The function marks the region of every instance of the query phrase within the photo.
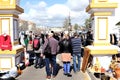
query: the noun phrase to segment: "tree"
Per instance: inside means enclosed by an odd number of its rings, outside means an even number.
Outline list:
[[[69,21],[66,17],[63,23],[63,28],[68,29],[69,25]]]
[[[90,25],[92,20],[90,19],[92,18],[88,18],[87,20],[86,18],[85,25],[86,30],[88,30],[92,27]]]
[[[77,31],[79,27],[78,23],[77,25],[76,23],[74,26],[75,31]]]

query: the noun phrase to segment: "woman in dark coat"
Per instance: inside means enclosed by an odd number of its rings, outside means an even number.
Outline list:
[[[88,31],[86,37],[87,35],[86,41],[86,45],[84,46],[92,45],[93,41],[93,36],[90,31]]]
[[[60,52],[62,53],[61,56],[63,62],[64,74],[65,75],[69,76],[68,77],[72,76],[70,73],[70,68],[71,56],[72,50],[70,38],[68,34],[64,34],[64,36],[63,40],[61,40],[59,44],[60,46]]]

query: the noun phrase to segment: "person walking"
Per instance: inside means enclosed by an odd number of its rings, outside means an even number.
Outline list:
[[[35,62],[34,66],[37,70],[37,68],[41,68],[42,57],[40,56],[41,52],[42,41],[39,35],[38,37],[38,34],[35,34],[35,37],[33,41],[33,50],[35,54]]]
[[[73,69],[75,73],[78,71],[80,71],[81,57],[81,48],[82,42],[81,44],[81,39],[77,33],[74,33],[74,36],[71,40],[72,44],[72,48],[73,54],[72,52],[73,60]],[[77,63],[78,63],[78,64],[77,65]]]
[[[92,45],[93,41],[93,36],[91,32],[92,31],[88,31],[86,35],[86,39],[85,46]]]
[[[46,77],[48,80],[52,78],[51,77],[55,78],[57,74],[57,70],[56,57],[58,49],[58,45],[59,47],[58,42],[54,37],[53,39],[53,33],[48,33],[47,37],[46,35],[45,44],[44,42],[41,56],[45,55],[45,65],[46,69],[45,67],[47,76]],[[45,51],[48,44],[51,49],[50,53],[45,53]]]
[[[63,64],[64,75],[67,75],[69,77],[73,76],[70,74],[70,69],[71,55],[72,51],[71,42],[70,38],[67,32],[66,32],[63,37],[63,41],[62,39],[59,43],[60,47],[60,51]]]
[[[19,34],[19,44],[23,46],[25,49],[25,41],[24,43],[25,32],[23,31],[22,30]]]
[[[24,37],[25,48],[27,52],[28,46],[28,41],[29,43],[28,36],[29,35],[25,34]]]

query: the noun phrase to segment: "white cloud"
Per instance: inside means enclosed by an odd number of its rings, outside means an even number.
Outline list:
[[[46,5],[48,4],[43,1],[39,2],[38,4],[34,5],[32,3],[28,2],[26,4],[25,9],[29,11],[27,13],[25,10],[26,13],[21,14],[20,17],[21,18],[25,20],[33,21],[34,22],[38,25],[51,26],[62,26],[64,19],[68,17],[69,15],[69,11],[70,13],[71,18],[71,22],[74,26],[75,23],[79,23],[77,24],[82,25],[84,24],[84,20],[89,17],[88,16],[88,15],[85,11],[85,9],[88,4],[88,0],[69,0],[64,4],[55,4],[49,7]]]
[[[116,2],[118,3],[118,6],[119,7],[115,8],[115,15],[113,15],[111,21],[112,19],[112,23],[109,24],[112,24],[114,26],[116,26],[114,25],[120,21],[120,17],[117,16],[120,16],[120,0],[108,0],[111,2],[117,3]]]
[[[48,8],[48,14],[54,17],[66,17],[69,13],[70,10],[67,6],[59,4],[56,4]]]
[[[111,17],[110,21],[112,22],[108,24],[112,27],[110,27],[110,32],[113,33],[119,33],[117,29],[117,31],[114,29],[118,27],[114,26],[119,22],[120,22],[120,1],[118,0],[115,1],[118,2],[118,8],[115,9],[115,15]],[[113,1],[114,0],[112,0],[112,1]]]
[[[68,5],[71,10],[77,11],[81,11],[85,9],[88,4],[88,0],[83,0],[85,1],[81,0],[68,0],[66,4]]]

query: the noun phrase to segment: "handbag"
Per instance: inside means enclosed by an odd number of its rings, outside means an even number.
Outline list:
[[[44,55],[50,55],[51,53],[51,51],[50,42],[48,38],[48,42],[44,51]]]

